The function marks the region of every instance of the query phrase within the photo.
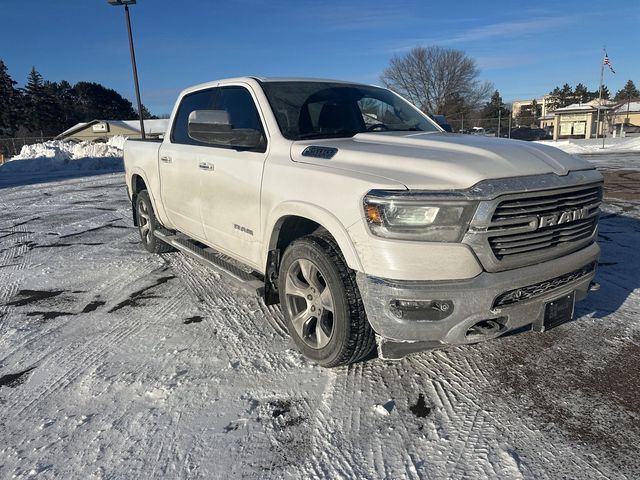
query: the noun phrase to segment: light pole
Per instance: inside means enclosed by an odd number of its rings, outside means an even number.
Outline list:
[[[136,0],[106,0],[110,5],[117,6],[125,5],[125,15],[128,34],[130,51],[133,73],[136,97],[141,131],[141,138],[146,140],[143,118],[141,97],[140,96],[139,85],[135,55],[129,10],[129,5],[136,4]]]

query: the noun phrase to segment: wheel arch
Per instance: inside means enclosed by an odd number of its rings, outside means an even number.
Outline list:
[[[131,177],[131,195],[132,215],[134,227],[139,225],[137,211],[136,206],[136,202],[138,194],[143,190],[148,190],[147,185],[143,177],[140,173],[134,173]],[[151,193],[150,196],[151,199]]]
[[[362,265],[350,237],[341,222],[330,212],[314,205],[298,202],[286,202],[273,210],[269,218],[263,239],[264,250],[263,255],[265,278],[264,299],[267,304],[274,304],[279,302],[277,283],[279,271],[280,258],[287,246],[295,240],[304,236],[321,230],[325,231],[332,236],[341,252],[348,267],[357,271],[362,271]]]
[[[140,191],[145,190],[148,192],[154,213],[159,217],[159,213],[158,205],[151,187],[149,181],[143,171],[139,169],[135,169],[130,176],[130,187],[131,196],[132,214],[134,225],[138,227],[138,222],[136,208],[136,199]]]
[[[324,229],[334,238],[349,268],[358,271],[362,271],[362,265],[353,243],[345,227],[331,212],[316,206],[299,202],[287,202],[279,207],[271,216],[271,220],[266,231],[268,236],[265,240],[266,249],[265,260],[270,251],[277,250],[283,251],[291,242],[300,237],[314,232],[318,229]]]

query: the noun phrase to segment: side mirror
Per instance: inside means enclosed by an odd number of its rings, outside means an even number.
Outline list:
[[[259,130],[246,128],[233,128],[227,111],[221,110],[196,110],[191,112],[188,118],[188,133],[189,137],[197,141],[213,145],[222,146],[240,149],[254,149],[260,146],[263,142],[263,135]]]

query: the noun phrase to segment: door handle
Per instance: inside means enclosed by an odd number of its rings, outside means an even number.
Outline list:
[[[168,156],[161,156],[160,159],[162,162],[167,163],[172,163],[172,158]]]
[[[208,162],[199,162],[199,168],[203,170],[214,170],[214,165]]]

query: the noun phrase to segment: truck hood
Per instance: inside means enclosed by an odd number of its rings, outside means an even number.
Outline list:
[[[550,146],[522,141],[470,135],[441,133],[392,132],[375,133],[361,133],[346,139],[329,139],[293,142],[291,149],[291,157],[293,161],[379,176],[402,184],[411,189],[467,189],[482,180],[553,173],[565,176],[569,171],[593,169],[589,163]],[[330,159],[302,154],[308,146],[330,147],[338,150]]]

